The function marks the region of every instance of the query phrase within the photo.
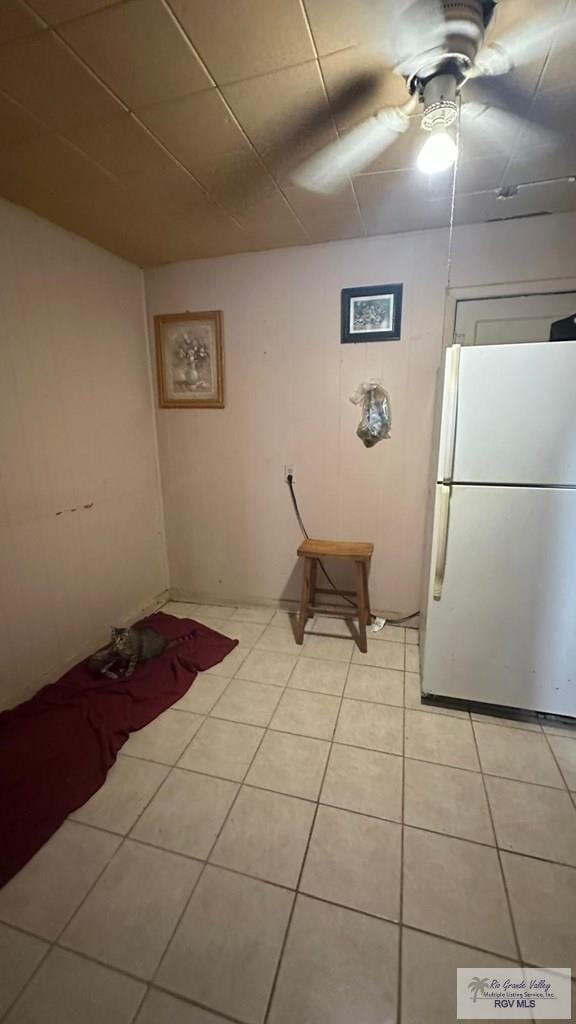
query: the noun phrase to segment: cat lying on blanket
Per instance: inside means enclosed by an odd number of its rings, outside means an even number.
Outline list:
[[[115,680],[121,674],[129,678],[133,673],[137,664],[151,659],[163,653],[168,646],[168,642],[156,629],[146,626],[111,628],[111,642],[94,653],[89,660],[88,665],[91,672],[95,675],[102,675]]]

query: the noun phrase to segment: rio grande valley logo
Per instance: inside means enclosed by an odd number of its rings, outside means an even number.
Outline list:
[[[459,1020],[495,1020],[499,1019],[530,1020],[535,1016],[540,1020],[571,1021],[571,971],[567,968],[555,968],[539,969],[510,967],[480,971],[466,968],[457,968],[457,1003]]]
[[[473,1002],[476,1002],[479,994],[483,996],[489,987],[490,979],[486,977],[481,979],[476,976],[469,982],[468,987],[473,995]]]

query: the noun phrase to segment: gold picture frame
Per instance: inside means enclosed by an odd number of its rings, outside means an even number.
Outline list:
[[[154,316],[159,403],[162,408],[224,408],[224,381],[222,313],[218,310],[158,315]]]

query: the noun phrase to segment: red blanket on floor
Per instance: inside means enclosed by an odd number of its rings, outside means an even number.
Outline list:
[[[54,683],[46,686],[25,703],[0,714],[0,886],[4,885],[37,851],[56,830],[68,815],[86,802],[102,785],[121,748],[131,732],[141,729],[185,694],[199,672],[219,663],[239,643],[191,620],[157,613],[142,621],[157,629],[170,641],[178,641],[159,657],[138,666],[130,679],[93,678],[84,660]]]

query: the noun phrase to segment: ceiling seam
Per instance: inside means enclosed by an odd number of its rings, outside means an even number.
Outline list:
[[[54,129],[47,125],[42,118],[41,118],[18,100],[13,97],[0,86],[0,96],[6,98],[9,102],[34,119],[41,125],[46,127],[47,133],[54,132]]]
[[[104,8],[96,8],[95,11],[89,12],[68,18],[56,23],[58,25],[68,25],[81,20],[100,10],[108,10],[119,7],[126,4],[126,0],[114,0]],[[38,12],[34,6],[34,0],[20,0],[20,2],[24,3],[35,15],[43,20],[48,27],[56,27],[51,25],[46,20],[43,15]]]
[[[4,89],[0,88],[0,96],[6,98],[11,103],[27,114],[33,117],[42,127],[46,129],[46,135],[63,143],[79,154],[88,164],[95,167],[113,181],[121,185],[125,185],[116,175],[103,165],[93,158],[88,155],[80,146],[61,132],[48,125],[45,121],[27,107],[22,104],[7,93]],[[39,136],[33,136],[6,148],[8,152],[13,149],[18,149],[19,146],[25,146],[29,143],[34,142],[38,137],[42,138],[43,134]],[[49,193],[56,196],[56,193],[51,189],[47,189]]]
[[[261,72],[241,78],[236,78],[229,81],[223,82],[219,88],[227,88],[246,83],[251,83],[286,70],[305,67],[317,62],[318,58],[312,37],[312,44],[314,48],[314,55],[304,60],[300,60],[293,64],[285,65],[283,67]],[[331,56],[344,51],[333,51],[327,56]],[[345,49],[354,49],[352,46]]]
[[[241,230],[245,230],[240,223],[236,221],[232,214],[224,207],[164,143],[158,138],[138,116],[136,112],[101,78],[65,38],[60,35],[56,28],[49,29],[66,47],[74,57],[107,92],[123,107],[123,113],[132,118],[150,135],[159,146],[194,182],[208,199],[225,213]],[[112,175],[118,182],[128,188],[128,184],[116,175]],[[86,158],[97,166],[100,166],[88,154],[81,150]],[[70,141],[65,135],[66,140]]]
[[[329,95],[320,58],[306,5],[304,0],[299,0],[303,15],[314,51],[315,55],[323,91],[330,113],[333,125],[337,138],[341,138],[340,133]],[[352,177],[348,174],[348,179],[354,200],[360,223],[364,233],[364,237],[368,237],[368,232],[359,200],[356,191]],[[348,49],[354,49],[354,47],[349,47]]]
[[[289,209],[311,244],[312,240],[305,226],[296,212],[292,207],[275,175],[255,146],[222,92],[219,85],[206,64],[172,8],[168,0],[159,0],[182,32],[197,59],[213,83],[219,96],[230,116],[262,167],[275,183],[278,191],[284,202]]]
[[[26,39],[43,31],[50,28],[49,24],[46,21],[43,16],[38,13],[27,0],[20,0],[24,8],[34,17],[39,19],[42,24],[42,26],[25,35],[12,40],[5,40],[0,46],[0,51],[3,46],[8,46],[15,42],[18,42],[22,39]]]
[[[90,66],[80,55],[78,55],[69,42],[61,35],[56,26],[51,26],[47,25],[46,29],[14,42],[20,42],[31,38],[35,35],[42,35],[46,32],[53,36],[66,47],[65,48],[71,52],[93,79],[97,81],[106,91],[109,95],[123,106],[127,112],[130,108]],[[23,1],[27,4],[27,0]],[[35,13],[32,8],[32,13]]]
[[[529,107],[527,113],[529,115],[535,103],[546,70],[551,57],[554,44],[559,30],[571,4],[571,0],[565,0],[561,18],[558,26],[553,34],[534,87]],[[515,150],[508,159],[502,176],[500,182],[501,187],[508,172],[517,152],[517,143],[522,134],[520,133],[516,140]]]

